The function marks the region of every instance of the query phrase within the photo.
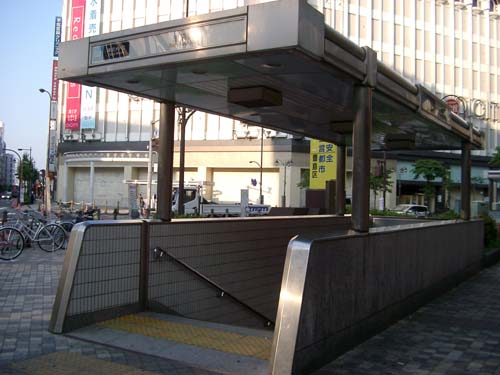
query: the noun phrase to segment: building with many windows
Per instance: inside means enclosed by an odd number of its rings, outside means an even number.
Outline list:
[[[6,145],[4,138],[5,132],[5,125],[3,121],[0,121],[0,181],[0,185],[9,190],[18,183],[15,176],[16,170],[16,160],[13,155],[5,151]]]
[[[500,143],[499,121],[500,85],[500,8],[494,1],[390,0],[309,0],[309,4],[324,14],[326,24],[341,32],[358,45],[368,46],[377,52],[379,59],[412,82],[420,83],[439,96],[445,98],[457,113],[484,131],[486,137],[485,150],[476,152],[472,173],[476,184],[474,200],[485,199],[487,159]],[[148,145],[159,117],[159,106],[150,100],[102,89],[60,82],[58,87],[57,146],[57,199],[65,201],[82,201],[111,206],[128,204],[128,185],[138,183],[140,191],[145,197],[149,158]],[[197,111],[189,114],[185,129],[186,148],[185,181],[204,182],[208,198],[218,201],[239,201],[240,189],[249,189],[251,201],[258,202],[260,181],[265,203],[279,206],[283,195],[288,206],[301,206],[305,204],[305,190],[297,187],[309,171],[309,141],[271,130],[259,128],[234,120]],[[184,17],[219,11],[265,1],[223,0],[137,0],[132,3],[122,0],[64,0],[62,20],[62,40],[66,40],[107,33]],[[443,160],[451,169],[452,184],[459,181],[459,159],[453,154],[387,153],[374,155],[380,159],[372,161],[374,168],[382,162],[394,171],[392,192],[387,194],[387,207],[393,207],[399,202],[421,203],[422,196],[419,190],[424,180],[413,179],[412,164],[415,159],[423,157]],[[180,136],[183,125],[179,122],[176,131],[176,168],[174,173],[178,176]],[[348,159],[346,195],[350,195],[350,163]],[[450,204],[453,209],[459,203],[457,195],[452,195]],[[437,195],[436,206],[444,204],[444,198]],[[83,24],[74,25],[77,19],[85,19]],[[156,166],[154,152],[151,166]],[[371,199],[375,207],[379,203]]]

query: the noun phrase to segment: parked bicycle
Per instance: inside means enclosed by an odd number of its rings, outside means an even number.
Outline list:
[[[24,248],[24,238],[21,232],[15,228],[9,227],[0,227],[0,259],[5,260],[12,260],[18,257],[22,252]]]
[[[18,230],[22,235],[25,243],[28,242],[32,244],[36,243],[40,249],[48,252],[52,252],[62,248],[64,246],[66,239],[66,233],[63,227],[59,224],[53,223],[46,224],[44,219],[41,217],[36,217],[34,212],[18,212],[15,224],[7,227]]]
[[[74,225],[81,222],[91,220],[99,220],[100,216],[100,208],[88,208],[84,210],[70,211],[65,211],[61,210],[59,213],[55,213],[58,219],[55,223],[63,227],[67,234],[69,235]]]

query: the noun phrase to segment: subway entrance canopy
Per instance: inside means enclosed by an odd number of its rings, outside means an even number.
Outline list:
[[[217,316],[232,324],[239,321],[234,306],[225,307],[220,297],[231,295],[243,312],[266,318],[276,316],[268,369],[270,374],[303,374],[330,361],[337,353],[368,332],[378,331],[385,322],[418,307],[426,294],[433,295],[479,269],[483,242],[483,223],[470,219],[471,150],[483,147],[482,133],[447,109],[446,104],[424,87],[412,83],[379,62],[373,49],[361,48],[324,24],[324,17],[304,0],[279,0],[67,42],[60,45],[59,78],[87,85],[107,88],[160,101],[157,202],[160,221],[87,222],[72,231],[50,329],[59,333],[87,322],[154,308],[199,320]],[[182,220],[171,223],[171,204],[174,149],[175,103],[245,122],[338,144],[335,196],[337,215],[284,217]],[[371,226],[369,214],[371,150],[393,150],[398,149],[461,149],[461,217],[465,220],[413,222],[387,217],[377,227]],[[352,145],[352,216],[344,216],[346,145]],[[109,274],[117,275],[117,279],[101,278]],[[94,240],[108,235],[111,241]]]
[[[63,43],[60,50],[59,78],[87,85],[107,88],[163,102],[170,102],[233,118],[252,124],[340,144],[350,145],[356,108],[355,89],[358,85],[373,88],[370,107],[372,121],[371,150],[416,149],[461,149],[465,141],[472,148],[482,148],[482,134],[464,120],[448,110],[446,104],[422,86],[413,84],[377,60],[375,52],[368,48],[361,48],[324,24],[324,16],[302,0],[282,0],[247,6],[225,11],[165,22]]]

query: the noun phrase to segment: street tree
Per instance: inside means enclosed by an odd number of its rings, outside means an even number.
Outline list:
[[[488,163],[491,166],[496,167],[500,167],[500,146],[495,147],[495,151],[490,160]]]
[[[422,190],[425,198],[426,203],[429,207],[430,199],[434,196],[435,192],[435,186],[431,183],[437,178],[443,178],[443,185],[447,186],[449,175],[448,168],[442,163],[438,161],[431,159],[422,159],[415,162],[412,172],[414,175],[414,179],[417,179],[422,176],[426,182]]]
[[[27,187],[32,188],[34,187],[37,180],[39,176],[39,173],[34,164],[32,159],[29,158],[28,154],[23,154],[21,161],[21,164],[17,166],[17,173],[19,177],[22,173],[22,179],[25,183]]]
[[[385,192],[392,192],[392,188],[393,182],[391,178],[393,171],[392,169],[386,169],[385,174],[381,170],[377,169],[375,173],[371,171],[369,181],[370,188],[374,194],[374,208],[378,207],[376,203],[377,201],[377,196],[379,192],[383,192],[385,187]],[[384,182],[384,176],[385,178],[385,185]]]

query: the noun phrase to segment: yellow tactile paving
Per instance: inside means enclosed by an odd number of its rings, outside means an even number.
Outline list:
[[[248,336],[215,329],[207,328],[181,323],[166,321],[145,316],[133,315],[125,316],[99,323],[96,325],[109,328],[161,339],[165,339],[185,344],[236,354],[253,357],[265,360],[269,360],[272,341],[262,337]]]
[[[157,375],[157,373],[142,370],[129,366],[115,363],[86,356],[81,355],[77,353],[61,352],[57,352],[35,358],[15,363],[9,367],[18,370],[27,375],[120,375]]]

